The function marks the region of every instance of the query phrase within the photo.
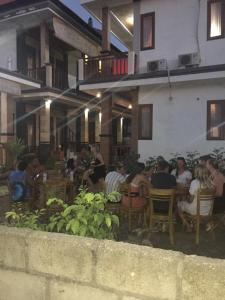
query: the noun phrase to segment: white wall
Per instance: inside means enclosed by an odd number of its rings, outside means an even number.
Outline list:
[[[17,68],[17,36],[16,29],[11,29],[13,30],[4,31],[0,31],[0,67],[7,69],[16,70]],[[11,67],[9,66],[9,62],[7,61],[11,61]]]
[[[155,22],[156,20],[155,29],[155,49],[149,50],[141,51],[140,56],[140,72],[146,72],[146,62],[148,61],[166,58],[171,69],[177,68],[177,63],[178,55],[195,52],[198,50],[197,43],[198,8],[199,0],[142,0],[140,10],[141,14],[151,12],[155,12]],[[201,61],[202,66],[208,65],[221,64],[225,63],[225,39],[207,41],[207,0],[200,0],[201,5],[200,14],[200,19],[198,33],[199,41],[200,45]]]
[[[168,85],[164,86],[146,87],[140,87],[139,94],[139,104],[153,104],[153,139],[150,141],[139,141],[139,151],[142,160],[146,160],[149,156],[158,155],[162,155],[167,158],[171,156],[169,154],[178,152],[183,155],[186,151],[194,151],[196,150],[203,154],[207,154],[214,148],[221,147],[225,147],[225,141],[214,141],[206,140],[207,122],[207,100],[220,100],[225,99],[225,81],[204,81],[193,83],[178,84],[172,87],[172,94],[173,100],[169,101],[169,90]]]

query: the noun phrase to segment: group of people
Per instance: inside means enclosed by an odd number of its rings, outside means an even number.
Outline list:
[[[208,155],[201,157],[193,173],[187,169],[186,162],[183,157],[177,157],[176,168],[171,171],[169,163],[163,159],[159,160],[154,168],[146,168],[143,163],[138,163],[136,170],[127,176],[124,166],[119,164],[116,171],[111,172],[105,177],[106,187],[106,192],[110,192],[119,189],[119,185],[124,182],[129,183],[131,187],[132,197],[132,207],[136,208],[145,206],[147,203],[146,197],[140,194],[140,187],[144,182],[149,188],[166,189],[187,188],[190,196],[177,202],[177,211],[187,229],[189,229],[183,213],[194,215],[197,213],[197,194],[200,189],[210,189],[215,196],[214,200],[213,213],[216,214],[225,212],[225,176],[219,171],[217,163]],[[208,215],[213,204],[209,202],[201,202],[200,213],[202,215]],[[127,196],[123,196],[121,200],[121,204],[128,207],[129,203],[129,200]],[[156,209],[161,211],[166,209],[164,203],[158,203]]]

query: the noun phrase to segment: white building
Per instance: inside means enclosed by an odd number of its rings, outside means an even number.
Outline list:
[[[116,0],[112,1],[108,0],[99,1],[95,0],[81,0],[81,4],[103,22],[103,56],[98,58],[100,66],[95,64],[95,72],[85,74],[84,70],[91,67],[93,72],[93,58],[85,62],[84,68],[80,68],[80,90],[92,93],[100,92],[110,94],[117,98],[118,92],[130,95],[129,101],[132,106],[132,127],[131,140],[133,151],[137,148],[142,160],[146,160],[149,156],[160,155],[167,157],[176,152],[183,154],[188,151],[198,151],[202,154],[208,154],[213,148],[225,147],[225,23],[225,0],[219,0]],[[110,30],[122,40],[129,50],[127,57],[119,58],[111,55],[109,39]],[[110,127],[105,131],[110,133]]]

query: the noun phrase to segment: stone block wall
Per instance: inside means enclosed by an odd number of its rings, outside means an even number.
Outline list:
[[[92,300],[200,300],[225,299],[225,261],[194,256],[187,256],[180,253],[147,247],[110,241],[103,241],[60,234],[39,232],[0,226],[0,300]]]

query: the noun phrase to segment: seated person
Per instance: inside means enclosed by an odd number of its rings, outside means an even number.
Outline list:
[[[182,157],[178,157],[177,160],[177,165],[176,169],[175,169],[171,172],[171,176],[172,175],[176,177],[176,182],[181,185],[184,186],[189,186],[192,179],[192,175],[190,171],[187,170],[186,166],[186,162],[184,158]]]
[[[105,179],[106,189],[106,193],[109,194],[112,192],[116,191],[117,193],[119,190],[120,183],[121,184],[125,182],[125,169],[123,165],[124,164],[118,164],[116,168],[116,171],[112,171],[108,173]],[[120,201],[120,199],[117,200]]]
[[[205,167],[206,167],[206,165],[207,161],[211,159],[211,157],[208,153],[208,155],[204,155],[199,158],[199,165]]]
[[[192,215],[196,215],[197,213],[197,195],[199,190],[202,189],[212,189],[213,192],[213,186],[210,180],[210,175],[208,171],[205,167],[201,166],[198,166],[195,170],[195,179],[191,182],[190,191],[189,189],[190,196],[191,196],[189,201],[182,201],[178,203],[178,206],[179,214],[182,220],[184,227],[185,225],[188,231],[191,229],[189,224],[186,220],[183,213],[185,212]],[[204,203],[202,200],[200,210],[200,215],[205,216],[209,214],[211,207],[212,202],[211,204],[208,200]]]
[[[145,206],[146,206],[147,202],[146,198],[144,197],[143,192],[140,187],[143,183],[147,185],[148,186],[149,185],[149,181],[147,180],[145,175],[143,174],[145,169],[145,165],[142,163],[138,163],[136,170],[127,177],[126,181],[131,187],[132,198],[131,199],[132,208],[141,208]],[[130,203],[129,202],[129,198],[127,195],[123,195],[122,200],[122,205],[126,207],[129,207]]]
[[[157,172],[153,174],[151,180],[151,184],[153,188],[162,189],[171,189],[176,187],[177,183],[176,184],[176,179],[173,175],[169,174],[169,163],[166,161],[159,161],[158,164]]]
[[[215,193],[216,199],[215,197],[214,204],[213,213],[217,214],[225,212],[225,190],[224,192],[225,177],[218,169],[218,164],[214,161],[211,159],[209,159],[206,164],[206,167],[210,173],[211,176],[210,176],[212,183],[215,188]]]
[[[15,171],[11,171],[9,175],[9,188],[11,196],[11,200],[14,202],[17,202],[22,201],[25,199],[27,191],[26,182],[27,184],[27,176],[26,169],[27,165],[25,162],[21,161],[22,162],[19,162],[16,170]]]
[[[176,184],[176,179],[173,175],[169,174],[169,164],[168,162],[164,160],[165,161],[161,160],[163,161],[158,162],[158,166],[157,173],[153,174],[152,178],[151,179],[151,185],[153,188],[160,189],[171,189],[176,188],[177,182]],[[166,203],[162,201],[163,202],[160,202],[154,203],[154,209],[156,212],[160,212],[164,213],[168,212],[168,203]]]

